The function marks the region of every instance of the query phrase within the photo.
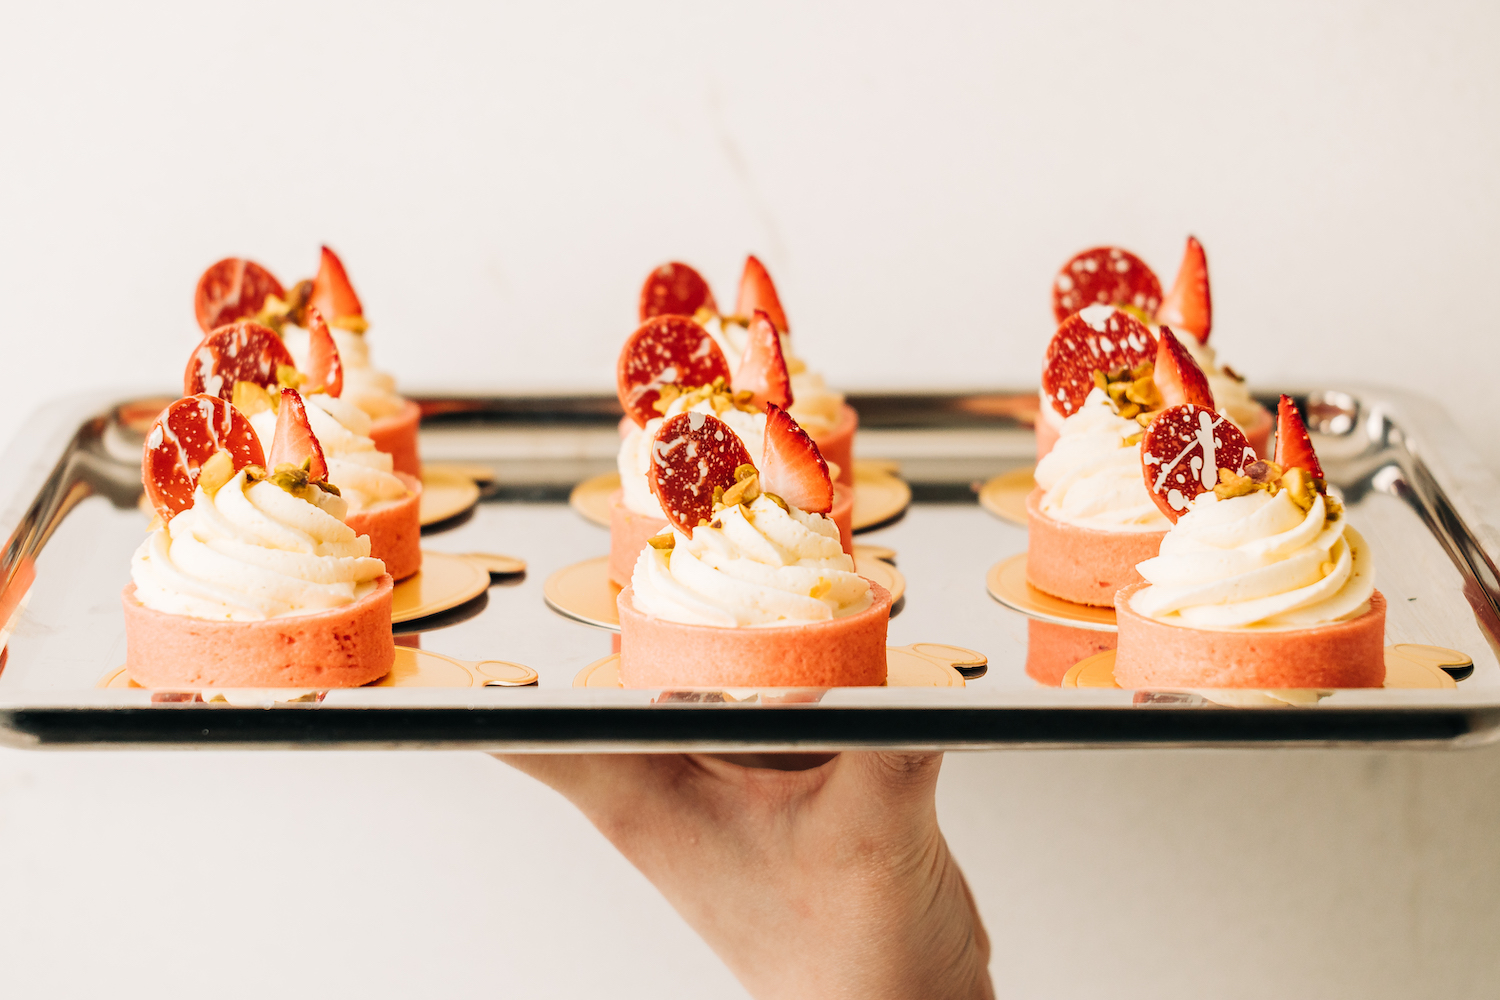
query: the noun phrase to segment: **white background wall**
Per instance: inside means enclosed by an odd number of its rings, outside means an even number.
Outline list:
[[[1220,354],[1262,386],[1366,380],[1400,383],[1442,398],[1488,458],[1500,461],[1492,411],[1500,344],[1492,307],[1499,264],[1500,12],[1484,3],[1044,5],[411,5],[8,5],[0,26],[0,439],[47,397],[119,383],[171,387],[194,336],[190,292],[201,268],[226,253],[256,257],[289,281],[310,273],[324,239],[343,253],[367,305],[377,357],[411,388],[607,388],[643,274],[669,256],[697,262],[727,297],[748,249],[772,266],[804,354],[844,388],[1028,384],[1049,331],[1048,279],[1070,252],[1101,241],[1135,248],[1169,280],[1189,230],[1209,248]],[[735,996],[733,983],[633,871],[551,795],[477,755],[34,755],[0,752],[0,975],[38,995],[350,995]],[[996,936],[996,976],[1019,996],[1493,996],[1500,928],[1500,753],[993,754],[950,758],[941,793],[942,817]]]

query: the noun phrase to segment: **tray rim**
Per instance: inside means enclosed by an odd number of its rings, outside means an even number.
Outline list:
[[[650,705],[649,699],[519,705],[496,700],[493,691],[387,707],[349,691],[317,708],[164,707],[30,691],[0,693],[0,744],[15,746],[103,746],[467,748],[549,751],[735,749],[747,746],[838,749],[867,747],[955,748],[1106,746],[1471,746],[1500,739],[1500,694],[1476,689],[1436,699],[1416,697],[1304,709],[1212,709],[1213,723],[1201,708],[1133,707],[1129,698],[1083,703],[1070,692],[1067,706],[1006,692],[1005,705],[967,701],[933,705],[823,704],[807,719],[776,714],[805,708],[754,708],[761,722],[739,720],[725,732],[722,706]],[[1500,647],[1500,481],[1437,402],[1409,391],[1355,382],[1296,394],[1341,395],[1358,404],[1361,419],[1380,432],[1367,437],[1396,444],[1411,459],[1408,483],[1439,540],[1479,593],[1470,595],[1483,634]],[[0,608],[25,558],[39,552],[79,495],[46,490],[79,457],[74,445],[90,424],[108,418],[120,404],[169,393],[123,389],[66,396],[36,409],[0,455],[0,469],[14,470],[0,484]],[[612,419],[609,396],[590,393],[457,393],[412,395],[440,424],[500,403],[522,420],[564,401],[582,406],[572,422],[602,425]],[[993,396],[1020,397],[1035,389],[996,388],[974,391],[850,394],[851,400],[899,400],[912,406]],[[444,734],[432,726],[457,710],[470,721]],[[222,713],[208,728],[179,714],[184,710]],[[1024,418],[1012,415],[990,419],[988,426],[1025,426]],[[285,711],[318,711],[315,733],[308,718],[291,719]],[[543,739],[532,724],[544,714],[554,722]],[[852,736],[849,725],[881,728],[880,734]],[[1246,721],[1226,724],[1224,712]]]

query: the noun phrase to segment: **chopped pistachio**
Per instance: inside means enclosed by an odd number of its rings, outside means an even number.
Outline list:
[[[726,508],[752,502],[760,495],[758,476],[752,473],[750,476],[740,479],[731,487],[720,495],[719,488],[716,488],[716,510],[719,503]]]
[[[1143,437],[1143,431],[1131,435],[1123,439],[1123,445],[1128,447],[1138,445]]]
[[[290,494],[311,502],[316,502],[315,489],[337,496],[341,494],[337,487],[323,480],[313,480],[310,475],[310,467],[311,459],[306,459],[300,466],[289,463],[279,464],[270,474],[263,477],[266,481]]]
[[[283,364],[277,366],[277,379],[280,386],[285,388],[300,389],[308,379],[293,366]]]
[[[369,323],[363,316],[343,316],[328,321],[330,327],[362,335],[368,329]]]
[[[1093,381],[1096,387],[1107,392],[1109,388],[1109,384],[1104,374],[1101,370],[1095,369],[1092,373]]]
[[[648,540],[648,545],[655,549],[669,551],[675,548],[675,533],[652,535]]]
[[[1292,501],[1305,512],[1311,508],[1315,496],[1318,492],[1311,477],[1302,469],[1294,467],[1285,471],[1280,480],[1281,484],[1288,492]]]
[[[231,480],[235,474],[232,457],[227,451],[220,449],[201,466],[197,483],[198,487],[211,497],[215,496],[219,489]]]
[[[788,504],[777,495],[769,492],[761,494],[783,510],[789,512]]]
[[[248,418],[264,411],[276,412],[279,407],[279,394],[274,394],[257,383],[243,380],[235,382],[232,393],[232,405]]]

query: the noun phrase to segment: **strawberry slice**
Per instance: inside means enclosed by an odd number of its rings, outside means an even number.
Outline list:
[[[778,332],[789,332],[789,326],[770,275],[762,263],[754,255],[747,257],[740,283],[735,313],[739,316],[750,317],[757,311],[764,311]]]
[[[1153,378],[1167,406],[1190,403],[1211,409],[1215,409],[1215,402],[1205,373],[1169,327],[1161,326],[1158,335],[1158,346]]]
[[[310,338],[307,376],[310,393],[320,391],[334,397],[341,396],[343,384],[343,374],[340,354],[326,322],[318,309],[310,307],[307,311],[306,322]]]
[[[736,484],[735,469],[753,461],[743,443],[729,427],[712,415],[687,411],[663,422],[652,442],[652,459],[648,477],[650,486],[668,520],[675,529],[691,537],[694,527],[709,522],[713,516],[713,497],[716,486],[728,490]]]
[[[827,514],[831,511],[833,502],[833,485],[827,464],[816,445],[804,429],[778,406],[771,404],[767,406],[767,417],[760,474],[761,490],[778,495],[788,504],[809,513]]]
[[[269,328],[253,321],[242,321],[218,328],[206,335],[193,352],[184,374],[184,396],[205,393],[232,401],[234,383],[241,381],[251,381],[267,388],[274,388],[278,383],[278,370],[282,365],[294,367],[294,361],[281,339]]]
[[[1203,248],[1197,239],[1189,235],[1184,256],[1172,288],[1156,312],[1157,323],[1168,324],[1191,333],[1201,343],[1206,343],[1211,329],[1211,300],[1206,258]]]
[[[325,481],[328,473],[326,461],[320,445],[310,427],[302,397],[294,389],[282,388],[273,438],[267,457],[268,464],[273,471],[285,463],[300,467],[307,462],[310,481]]]
[[[617,392],[622,408],[640,427],[659,414],[653,408],[663,386],[674,384],[691,388],[708,385],[721,376],[728,382],[731,376],[727,361],[721,350],[704,328],[687,317],[676,315],[662,315],[648,320],[627,339],[617,363]]]
[[[1075,413],[1094,387],[1093,372],[1097,370],[1107,373],[1134,368],[1142,362],[1156,358],[1158,348],[1154,337],[1146,326],[1127,313],[1108,307],[1088,308],[1063,320],[1048,346],[1042,384],[1054,409],[1065,417]]]
[[[1133,254],[1120,248],[1106,246],[1093,248],[1077,254],[1065,264],[1054,280],[1053,301],[1055,318],[1060,322],[1085,307],[1099,304],[1134,308],[1148,318],[1154,316],[1161,303],[1162,293],[1159,279],[1145,263]]]
[[[1199,494],[1213,490],[1219,481],[1219,470],[1226,467],[1239,475],[1259,458],[1245,436],[1228,418],[1207,407],[1184,402],[1161,411],[1146,430],[1141,442],[1142,468],[1146,487],[1158,507],[1174,524]]]
[[[640,295],[639,318],[642,322],[662,315],[691,316],[704,307],[717,313],[717,305],[707,282],[695,269],[681,262],[670,262],[655,269],[647,278]]]
[[[793,400],[789,375],[781,345],[780,337],[770,316],[757,308],[749,327],[747,343],[738,368],[734,374],[733,384],[737,390],[750,390],[753,394],[753,402],[761,408],[771,403],[782,409],[790,408]]]
[[[1300,468],[1314,478],[1323,479],[1324,474],[1311,442],[1305,423],[1290,397],[1282,394],[1279,401],[1277,414],[1278,420],[1274,462],[1284,469]]]
[[[197,285],[194,304],[196,319],[201,329],[206,333],[226,324],[254,316],[262,310],[266,297],[273,294],[285,300],[286,294],[282,285],[268,270],[252,261],[238,258],[226,258],[215,263],[204,272]]]
[[[143,481],[147,497],[164,522],[192,506],[194,492],[203,466],[219,451],[227,452],[235,472],[249,465],[264,465],[265,459],[261,444],[248,420],[223,399],[210,394],[199,394],[177,400],[160,413],[152,423],[147,435],[143,455]]]
[[[333,322],[349,317],[363,317],[362,305],[349,280],[342,262],[330,248],[325,245],[321,247],[320,269],[314,279],[308,305],[320,309],[326,321]]]

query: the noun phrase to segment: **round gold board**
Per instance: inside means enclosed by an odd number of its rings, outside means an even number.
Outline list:
[[[1031,587],[1026,580],[1026,553],[1022,552],[995,564],[986,575],[986,585],[990,596],[1003,605],[1026,616],[1057,624],[1097,631],[1116,631],[1116,614],[1113,608],[1094,607],[1067,602]]]
[[[398,645],[395,650],[395,659],[391,672],[366,687],[438,687],[453,688],[476,687],[528,686],[537,683],[538,673],[531,668],[507,661],[491,660],[473,662],[460,660],[430,651]],[[236,701],[284,701],[299,700],[307,692],[297,691],[246,690],[227,700]],[[117,689],[140,688],[128,676],[123,666],[106,674],[96,686],[102,689]]]
[[[1034,466],[1025,466],[994,477],[981,486],[979,501],[984,508],[1002,519],[1024,527],[1028,524],[1025,499],[1035,487]]]
[[[444,466],[423,464],[421,479],[423,487],[419,505],[419,519],[422,527],[451,519],[466,512],[477,504],[481,491],[474,479]]]
[[[904,511],[911,501],[910,487],[891,471],[890,463],[855,461],[855,498],[852,525],[856,532],[890,521]],[[570,493],[569,504],[586,519],[607,529],[610,523],[610,496],[620,488],[619,472],[609,472],[581,481]]]
[[[392,599],[392,623],[399,623],[429,616],[461,605],[487,590],[490,583],[490,574],[484,566],[465,556],[431,551],[423,549],[422,569],[416,574],[396,584]]]
[[[1458,683],[1443,669],[1441,665],[1460,666],[1473,663],[1465,654],[1440,647],[1400,644],[1385,647],[1386,676],[1384,686],[1388,689],[1455,689]],[[1084,659],[1068,670],[1061,683],[1062,688],[1118,688],[1113,672],[1116,654],[1115,650],[1107,650]],[[1289,703],[1301,700],[1294,697],[1281,697],[1273,694],[1275,700]],[[1193,689],[1199,693],[1207,694],[1207,689]],[[1222,689],[1229,692],[1239,689]]]
[[[608,556],[601,556],[568,566],[554,573],[544,583],[543,595],[546,604],[559,614],[591,626],[618,631],[619,623],[616,599],[621,589],[608,578]],[[901,572],[887,561],[864,554],[861,546],[855,546],[855,571],[890,591],[893,605],[903,597],[906,584]]]
[[[887,647],[887,687],[965,687],[965,680],[953,664],[958,661],[968,665],[985,661],[983,655],[971,650],[942,644],[920,643],[904,647]],[[615,653],[589,664],[574,677],[573,686],[580,688],[621,688],[618,669],[619,654]],[[956,662],[950,657],[954,655],[960,657]]]

